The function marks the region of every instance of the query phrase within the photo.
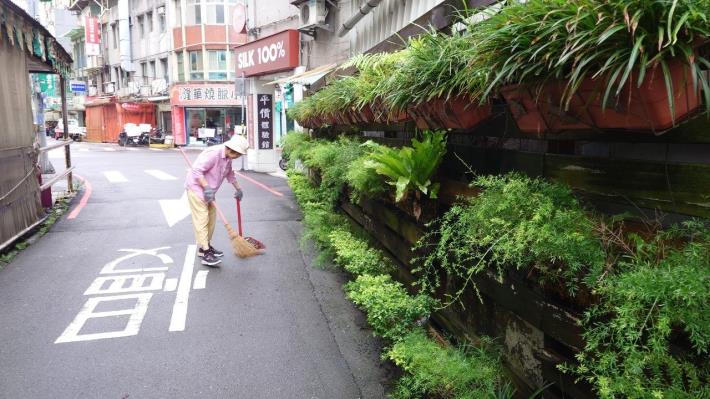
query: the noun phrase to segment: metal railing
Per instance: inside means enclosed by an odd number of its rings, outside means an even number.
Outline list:
[[[71,165],[71,155],[70,146],[74,141],[66,138],[64,141],[43,147],[39,148],[39,152],[42,153],[50,151],[54,149],[64,147],[65,149],[65,159],[66,169],[62,172],[40,186],[40,190],[43,191],[50,187],[58,181],[66,177],[67,179],[67,189],[69,192],[73,192],[73,180],[72,173],[76,167]]]

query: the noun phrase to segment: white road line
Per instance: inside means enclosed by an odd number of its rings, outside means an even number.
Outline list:
[[[136,148],[126,147],[128,148],[124,148],[128,151],[140,151]]]
[[[154,148],[149,148],[149,150],[154,151],[163,151],[162,149]]]
[[[176,299],[174,305],[169,328],[170,332],[179,331],[184,331],[185,327],[189,296],[192,280],[192,276],[194,268],[194,262],[196,254],[196,245],[189,245],[187,248],[184,264],[177,290]]]
[[[160,180],[167,181],[177,180],[177,178],[167,173],[160,170],[152,169],[150,170],[145,170],[145,174],[146,173]]]
[[[197,272],[193,286],[193,289],[197,290],[198,289],[204,289],[206,286],[206,278],[209,271],[210,270],[201,270]]]
[[[87,148],[79,148],[78,151],[83,152],[88,152],[91,151]]]
[[[121,172],[117,171],[106,171],[104,172],[103,172],[106,178],[112,183],[118,183],[129,182],[126,178]]]
[[[165,280],[165,284],[164,291],[168,292],[172,292],[176,290],[178,282],[178,278],[170,278]]]
[[[104,151],[113,152],[117,150],[115,148],[105,147],[103,149]]]
[[[141,293],[139,294],[134,294],[104,297],[99,297],[89,298],[75,318],[55,342],[55,344],[72,342],[124,337],[138,335],[142,321],[147,311],[149,302],[152,297],[153,293]],[[81,329],[88,320],[92,319],[108,317],[114,318],[118,316],[128,316],[128,320],[124,329],[110,332],[96,333],[80,334]],[[135,305],[132,309],[98,312],[94,312],[97,306],[104,302],[130,300],[135,299]]]

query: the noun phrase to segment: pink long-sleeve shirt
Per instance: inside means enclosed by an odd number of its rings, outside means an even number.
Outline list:
[[[219,145],[207,149],[200,154],[194,162],[192,169],[188,171],[185,183],[185,188],[197,194],[204,200],[204,193],[203,188],[199,181],[200,178],[205,178],[209,186],[217,190],[220,186],[225,178],[230,183],[234,183],[236,180],[234,172],[232,168],[232,160],[226,156],[224,145]]]

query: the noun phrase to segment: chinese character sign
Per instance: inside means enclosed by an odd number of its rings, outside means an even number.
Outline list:
[[[258,124],[257,122],[258,146],[259,149],[273,149],[273,113],[272,109],[273,101],[273,96],[268,94],[261,94],[257,96],[257,102]]]
[[[88,56],[96,56],[100,55],[100,39],[98,27],[98,17],[85,16],[85,54]]]

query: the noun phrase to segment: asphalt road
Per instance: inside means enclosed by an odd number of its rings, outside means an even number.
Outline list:
[[[374,398],[383,397],[387,371],[379,363],[380,343],[372,338],[362,315],[342,296],[343,275],[312,267],[312,255],[299,244],[301,232],[300,214],[284,178],[248,172],[244,174],[284,195],[279,196],[242,177],[241,181],[245,195],[242,205],[245,233],[262,241],[268,247],[267,254],[244,261],[232,255],[223,225],[218,225],[212,245],[226,252],[221,268],[206,268],[192,255],[194,240],[189,215],[170,228],[159,202],[179,204],[186,167],[176,150],[124,149],[114,145],[80,143],[71,148],[77,171],[92,186],[92,196],[74,219],[62,218],[48,233],[0,271],[0,398]],[[216,196],[232,223],[237,219],[230,185],[225,184]],[[62,151],[50,153],[50,158],[61,171]]]

